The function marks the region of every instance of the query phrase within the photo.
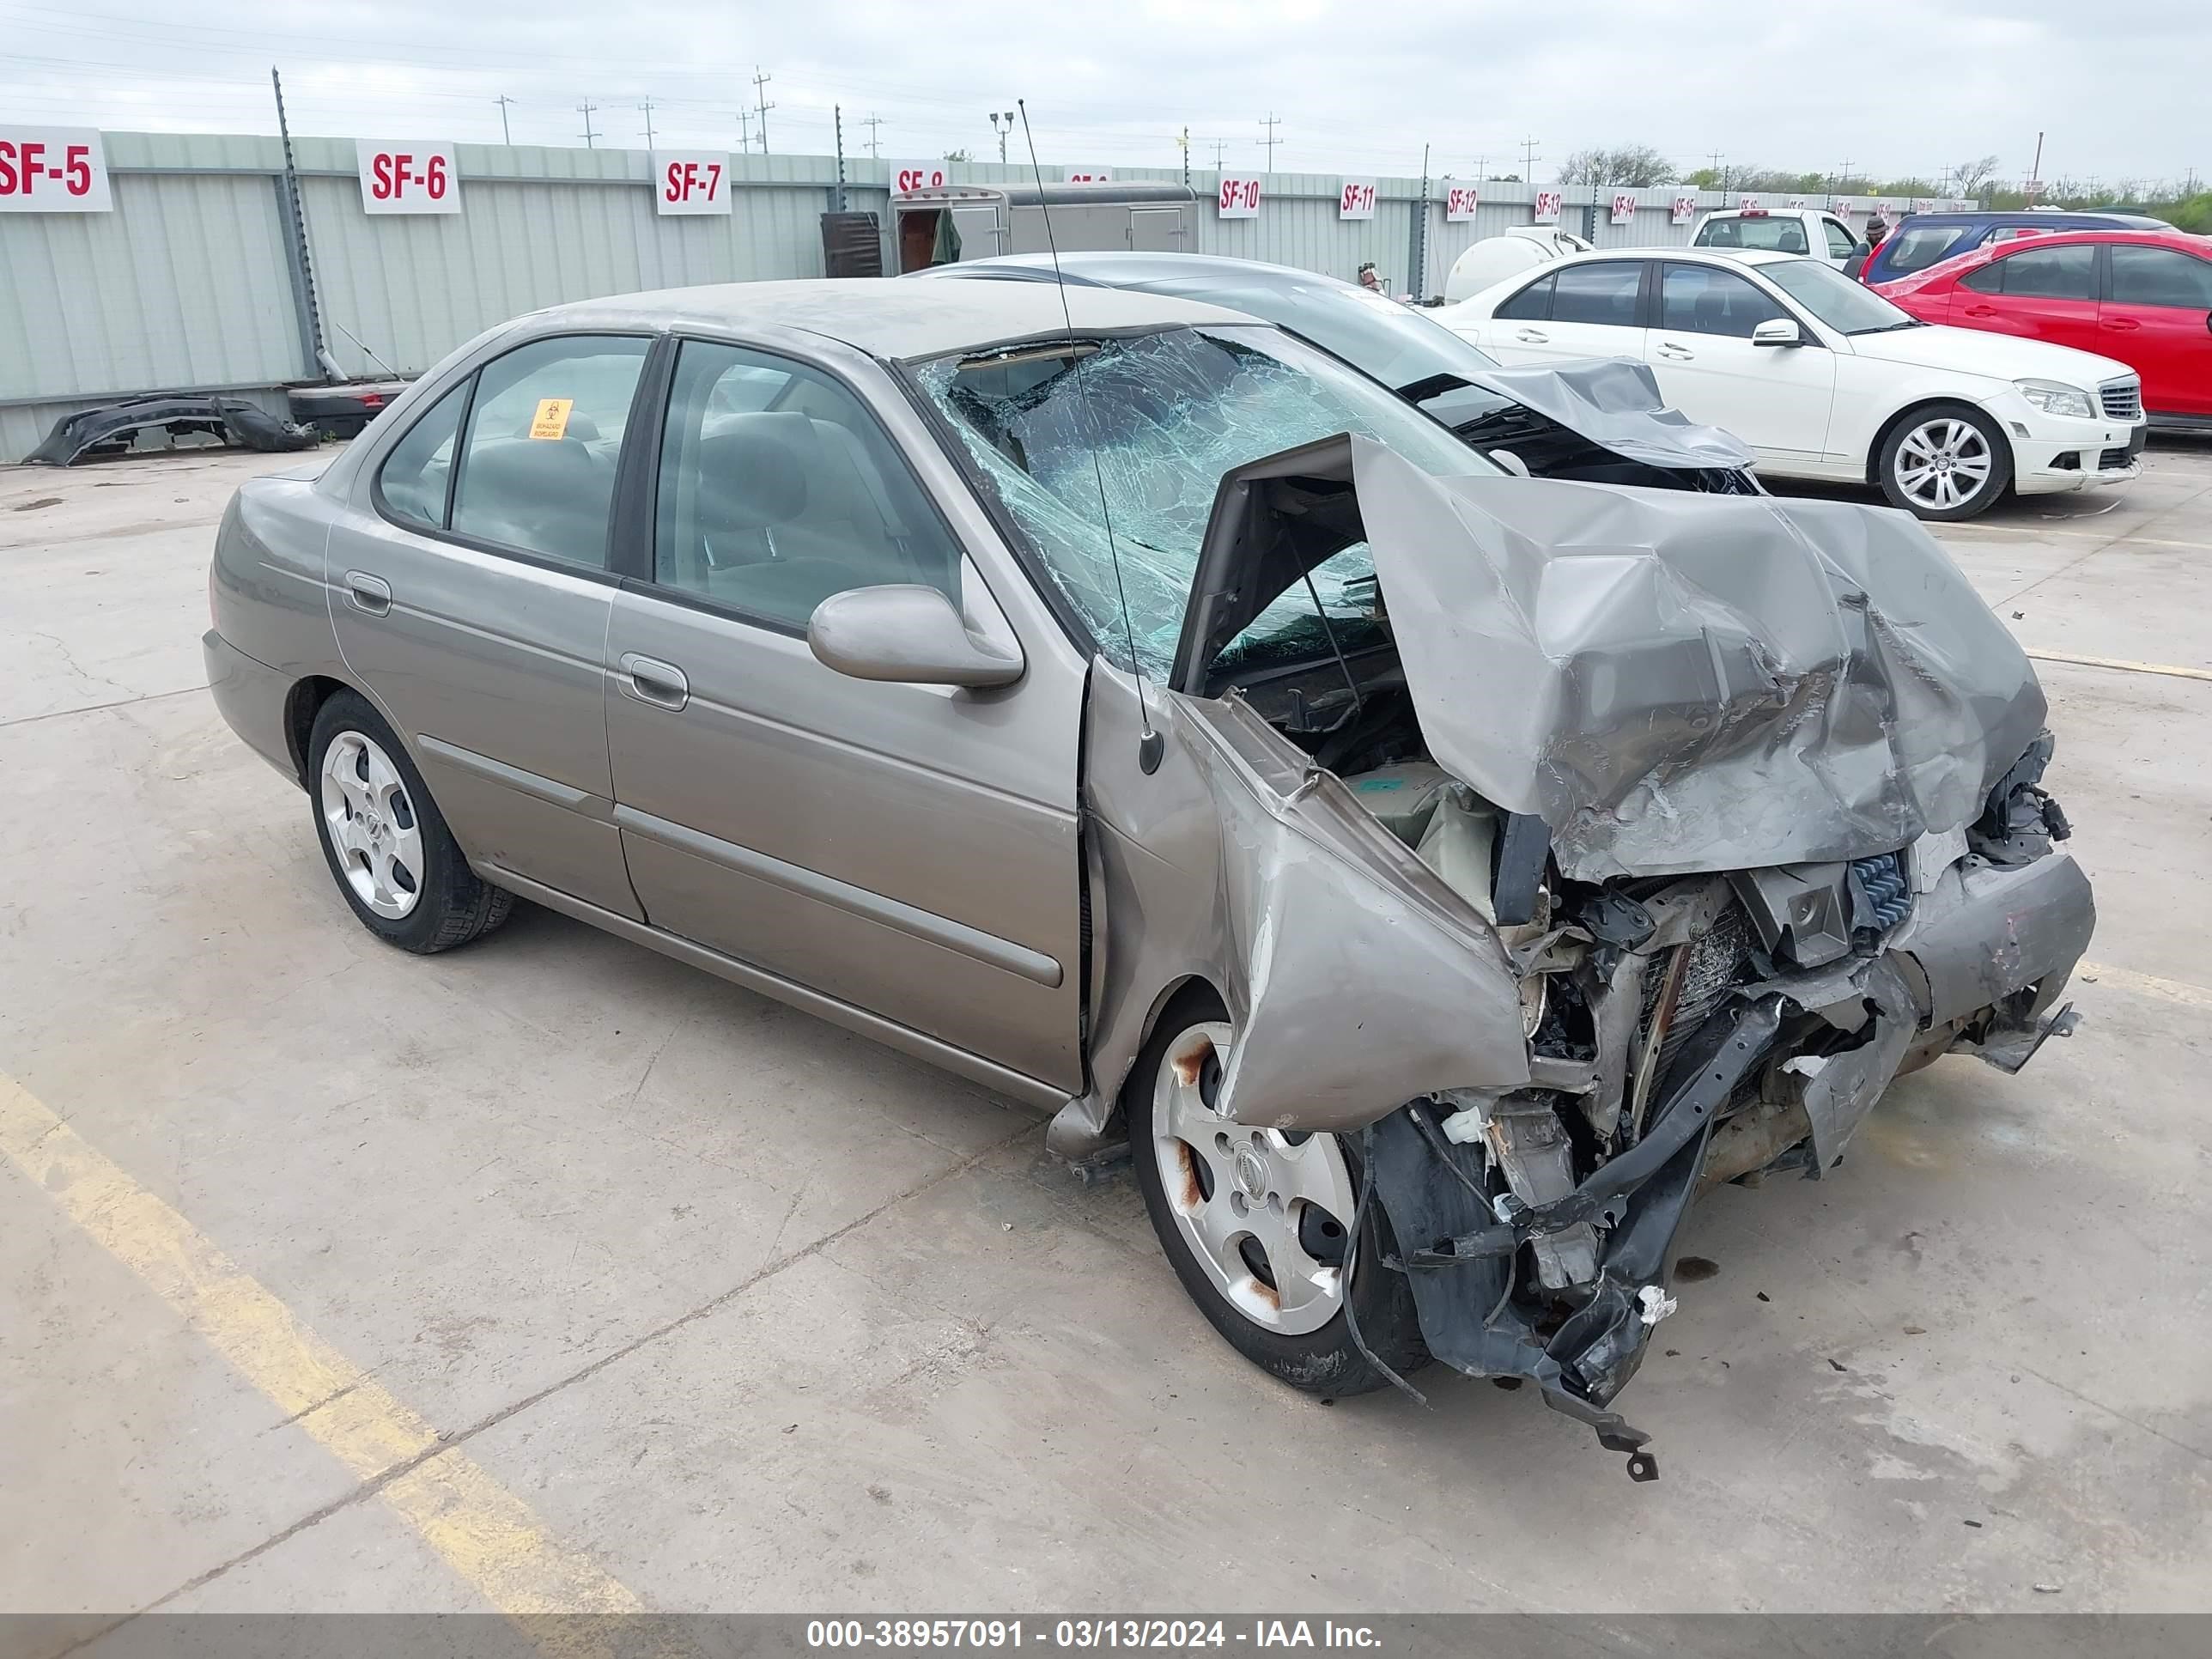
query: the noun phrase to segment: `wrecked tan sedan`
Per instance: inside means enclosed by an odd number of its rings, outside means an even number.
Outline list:
[[[2063,817],[2043,791],[2045,702],[2024,656],[1932,540],[1904,515],[1842,503],[1698,495],[1511,477],[1339,360],[1236,313],[1103,289],[1036,285],[842,282],[714,288],[561,307],[495,329],[430,373],[334,462],[246,484],[219,532],[206,649],[217,702],[237,732],[301,787],[339,894],[380,938],[420,952],[471,940],[526,896],[1053,1109],[1055,1152],[1103,1163],[1126,1142],[1164,1249],[1206,1317],[1256,1364],[1324,1396],[1388,1385],[1433,1358],[1474,1375],[1527,1377],[1650,1479],[1647,1438],[1608,1409],[1665,1314],[1674,1237],[1701,1185],[1780,1168],[1821,1176],[1894,1076],[1954,1052],[2014,1069],[2072,1017],[2056,1004],[2094,921]]]

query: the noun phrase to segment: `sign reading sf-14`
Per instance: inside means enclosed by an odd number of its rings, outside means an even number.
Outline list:
[[[732,207],[726,153],[654,151],[651,159],[656,210],[661,216],[707,215],[731,215]]]
[[[55,213],[111,211],[112,202],[100,135],[95,130],[0,125],[0,211]]]
[[[459,214],[461,210],[454,146],[428,142],[376,141],[357,140],[357,161],[363,210],[369,214]]]

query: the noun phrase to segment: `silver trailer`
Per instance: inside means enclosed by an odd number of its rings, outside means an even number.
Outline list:
[[[1049,208],[1053,236],[1060,252],[1086,251],[1195,252],[1197,194],[1188,186],[1157,181],[1100,182],[1044,185],[958,185],[925,189],[893,198],[897,270],[902,273],[969,259],[1048,250],[1044,211]]]

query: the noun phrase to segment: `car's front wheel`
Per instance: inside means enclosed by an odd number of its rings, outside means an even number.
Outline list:
[[[1954,521],[1974,517],[1995,504],[2011,481],[2013,465],[2009,445],[1998,425],[1984,412],[1964,404],[1944,404],[1913,411],[1888,430],[1877,459],[1877,478],[1889,502],[1926,520]]]
[[[467,942],[505,921],[514,902],[513,895],[483,880],[471,869],[404,747],[366,700],[352,691],[338,691],[324,702],[314,719],[308,745],[309,785],[318,837],[340,890],[361,922],[384,941],[419,954],[434,953]]]
[[[1389,1376],[1361,1352],[1346,1316],[1344,1272],[1358,1190],[1356,1147],[1339,1136],[1254,1127],[1219,1115],[1213,1105],[1234,1033],[1218,1000],[1204,994],[1186,997],[1166,1012],[1133,1069],[1123,1100],[1138,1179],[1158,1237],[1184,1288],[1220,1334],[1248,1358],[1299,1389],[1329,1399],[1368,1391],[1387,1384]],[[1379,1203],[1370,1203],[1352,1277],[1352,1313],[1368,1351],[1401,1376],[1428,1360],[1407,1280],[1381,1264],[1389,1246]]]

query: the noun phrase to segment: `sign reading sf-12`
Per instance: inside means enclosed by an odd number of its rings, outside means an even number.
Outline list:
[[[430,142],[377,141],[357,140],[357,161],[363,211],[369,214],[459,214],[461,209],[455,149],[452,144]]]
[[[1479,203],[1479,187],[1474,185],[1452,185],[1446,191],[1446,220],[1449,222],[1463,222],[1472,221],[1476,217]]]
[[[1218,217],[1222,218],[1255,218],[1258,216],[1262,191],[1262,180],[1258,175],[1221,178],[1218,195]]]
[[[707,215],[727,216],[732,213],[726,152],[653,152],[652,170],[657,214],[663,216]]]
[[[111,211],[112,202],[100,135],[95,130],[0,125],[0,211],[49,213]]]

